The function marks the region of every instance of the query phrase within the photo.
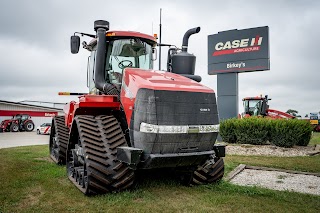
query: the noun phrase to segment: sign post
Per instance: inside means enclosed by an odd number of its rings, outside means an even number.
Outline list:
[[[217,75],[217,100],[220,120],[236,117],[238,116],[238,73],[269,70],[270,68],[269,39],[269,30],[268,25],[264,27],[262,27],[239,30],[233,30],[221,32],[208,36],[208,75]]]

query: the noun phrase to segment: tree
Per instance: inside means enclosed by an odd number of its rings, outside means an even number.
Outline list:
[[[293,109],[289,109],[285,112],[294,116],[297,116],[298,112],[299,111]]]

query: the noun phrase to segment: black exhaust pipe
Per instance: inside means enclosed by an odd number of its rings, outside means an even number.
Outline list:
[[[182,52],[187,52],[188,47],[188,43],[189,37],[193,34],[199,33],[201,28],[200,27],[196,27],[196,28],[189,29],[184,35],[182,45]]]
[[[196,28],[189,29],[184,35],[182,45],[182,51],[176,54],[171,54],[170,58],[171,62],[171,72],[185,76],[199,82],[201,81],[201,77],[199,76],[193,77],[195,70],[196,58],[194,55],[187,52],[188,48],[188,41],[190,36],[199,32],[200,31],[200,27],[196,27]]]
[[[116,95],[119,93],[118,92],[114,85],[110,84],[105,81],[105,72],[106,50],[106,33],[109,29],[109,22],[107,21],[102,20],[98,20],[94,22],[94,30],[96,31],[97,41],[97,50],[95,62],[95,73],[94,75],[95,87],[103,93],[106,94],[112,95]]]

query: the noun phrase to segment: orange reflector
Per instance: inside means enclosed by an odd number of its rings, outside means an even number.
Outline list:
[[[109,32],[105,35],[108,36],[115,36],[117,34],[113,32]]]
[[[70,95],[70,92],[59,92],[58,95]]]
[[[154,34],[154,38],[157,39],[158,39],[158,35],[156,34]]]

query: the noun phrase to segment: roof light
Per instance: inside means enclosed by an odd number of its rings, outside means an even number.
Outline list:
[[[157,39],[158,39],[158,35],[156,34],[154,34],[154,38]]]

